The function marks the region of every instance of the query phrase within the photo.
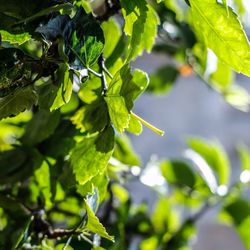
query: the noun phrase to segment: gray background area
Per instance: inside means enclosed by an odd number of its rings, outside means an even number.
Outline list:
[[[223,144],[233,163],[234,171],[234,175],[237,175],[238,162],[235,147],[240,141],[250,146],[250,135],[249,131],[250,119],[250,114],[241,112],[231,107],[223,101],[222,97],[210,89],[195,76],[185,78],[180,78],[170,93],[166,95],[154,96],[145,94],[138,99],[135,106],[134,111],[139,115],[160,128],[166,131],[166,135],[163,137],[158,136],[146,128],[140,136],[132,136],[132,142],[136,152],[140,155],[144,164],[148,161],[151,155],[156,154],[160,157],[171,157],[180,156],[186,148],[185,139],[188,136],[196,136],[209,139],[217,139]],[[193,250],[240,250],[244,249],[238,237],[232,229],[224,225],[220,225],[215,222],[215,211],[210,211],[199,223],[199,228],[197,238],[193,245]],[[148,72],[151,72],[160,65],[167,63],[167,58],[162,56],[150,55],[144,55],[137,60],[134,66],[142,69]],[[240,75],[236,80],[250,91],[250,80]],[[139,190],[136,183],[130,187],[134,194],[138,197],[142,196],[142,190]],[[145,195],[150,199],[150,195],[154,196],[150,192]]]

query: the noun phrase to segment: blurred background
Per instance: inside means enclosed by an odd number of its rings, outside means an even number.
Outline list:
[[[225,148],[230,157],[232,164],[233,172],[233,176],[237,176],[239,169],[239,163],[236,154],[236,146],[240,143],[244,143],[250,147],[250,135],[249,131],[250,117],[249,112],[242,112],[232,107],[224,101],[221,96],[206,85],[194,75],[187,77],[180,77],[172,89],[168,94],[156,95],[144,94],[137,102],[134,109],[136,113],[159,128],[165,130],[165,136],[161,137],[144,127],[142,136],[131,136],[132,142],[135,150],[141,157],[144,166],[154,154],[158,157],[178,157],[182,156],[184,151],[187,147],[184,140],[190,136],[201,137],[207,139],[218,140]],[[245,249],[240,241],[239,237],[232,228],[218,223],[215,219],[216,213],[216,208],[212,209],[199,221],[197,238],[193,243],[193,250],[208,250],[212,249],[221,250],[241,250]],[[146,53],[135,62],[134,67],[142,69],[149,73],[153,71],[166,63],[167,57],[157,54],[147,55]],[[133,195],[139,202],[147,200],[149,203],[153,203],[155,194],[152,191],[140,189],[136,182],[129,187]],[[250,91],[249,79],[240,75],[236,79],[237,83]]]

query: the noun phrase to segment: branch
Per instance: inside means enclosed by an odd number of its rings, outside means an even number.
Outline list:
[[[99,57],[98,62],[98,64],[100,68],[101,72],[101,78],[103,90],[103,95],[105,95],[108,89],[107,81],[106,78],[105,74],[105,70],[107,70],[105,66],[105,60],[103,56],[103,54]]]

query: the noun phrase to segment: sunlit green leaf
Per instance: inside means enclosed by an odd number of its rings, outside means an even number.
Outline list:
[[[51,202],[52,195],[51,190],[50,176],[50,172],[49,165],[45,162],[44,161],[40,168],[35,171],[34,176],[40,191],[41,192],[43,196],[44,202],[47,208],[51,207],[52,203]]]
[[[67,104],[68,103],[70,99],[72,94],[73,76],[72,71],[71,73],[68,69],[68,66],[65,64],[60,64],[59,66],[58,73],[57,77],[58,77],[57,81],[58,85],[58,89],[54,100],[52,105],[50,108],[51,112],[52,111],[59,108],[65,104]]]
[[[168,231],[173,231],[177,229],[178,225],[178,219],[177,215],[172,208],[170,203],[168,199],[162,197],[161,196],[155,206],[155,208],[152,214],[152,222],[156,231],[156,232],[161,233]]]
[[[196,31],[205,43],[208,48],[212,49],[219,59],[231,67],[236,71],[244,74],[250,76],[250,48],[248,40],[236,15],[231,8],[228,9],[228,13],[224,6],[212,0],[190,0],[191,7],[192,11],[193,21]]]
[[[97,135],[85,139],[76,145],[76,146],[71,153],[70,159],[77,182],[83,185],[90,180],[95,176],[104,171],[112,154],[114,146],[114,132],[111,127],[107,127],[104,131]]]
[[[242,144],[240,145],[239,145],[237,149],[238,149],[239,157],[240,155],[241,165],[241,169],[244,170],[250,170],[250,152],[247,146],[243,144]]]
[[[188,141],[188,145],[195,151],[203,157],[210,167],[214,170],[217,175],[219,183],[219,184],[223,184],[227,185],[229,182],[231,173],[230,164],[228,157],[222,146],[217,142],[211,142],[203,140],[197,139],[189,139]]]
[[[217,63],[217,67],[216,71],[211,74],[210,79],[212,86],[219,91],[223,93],[224,92],[229,88],[232,83],[234,79],[234,76],[232,71],[227,65],[223,63],[219,60]]]
[[[118,23],[112,18],[111,18],[107,21],[102,23],[102,27],[104,34],[105,40],[105,44],[103,53],[106,58],[107,58],[111,55],[115,48],[118,43],[121,36],[122,35],[121,30]]]
[[[78,185],[77,190],[82,196],[91,195],[89,194],[94,194],[95,189],[99,190],[98,191],[99,197],[99,203],[103,201],[105,198],[107,192],[107,188],[109,180],[109,179],[106,172],[104,171],[103,173],[99,174],[94,177],[89,181],[83,185]]]
[[[89,205],[85,199],[85,207],[87,212],[88,218],[86,228],[92,232],[97,234],[109,240],[114,241],[114,237],[110,236],[107,232],[103,225],[102,225]]]
[[[125,19],[125,26],[124,28],[125,32],[130,38],[128,61],[135,58],[142,53],[145,48],[149,52],[150,52],[154,43],[157,33],[157,26],[159,22],[158,17],[152,6],[149,5],[146,0],[131,1],[129,0],[122,0],[121,2],[123,15]]]
[[[136,135],[140,135],[142,133],[143,129],[141,122],[136,119],[132,116],[130,116],[129,125],[127,129],[126,129],[127,131]]]
[[[108,121],[108,113],[107,106],[104,100],[100,99],[90,104],[84,106],[79,109],[78,110],[71,119],[72,123],[76,125],[76,126],[81,132],[85,132],[94,133],[94,132],[101,131],[107,125]]]
[[[108,90],[106,94],[105,100],[107,103],[111,120],[119,133],[123,132],[125,128],[128,128],[129,124],[130,117],[129,112],[132,108],[134,104],[134,100],[144,91],[148,83],[148,79],[146,74],[139,70],[135,70],[133,75],[131,74],[129,66],[125,65],[120,71],[116,73],[116,74],[110,83]]]
[[[4,30],[0,30],[0,33],[1,39],[3,42],[7,42],[11,44],[17,44],[19,45],[24,43],[30,39],[31,39],[31,36],[26,32],[27,33],[17,34],[12,34]]]
[[[245,89],[238,85],[233,85],[232,87],[227,90],[224,94],[224,97],[227,102],[234,107],[240,110],[245,112],[249,111],[250,103],[250,97],[249,93]]]
[[[114,126],[119,133],[121,133],[125,130],[124,129],[128,127],[129,123],[130,116],[128,110],[127,110],[125,101],[123,97],[118,95],[108,94],[105,98],[105,100],[107,104],[109,112],[110,118]]]

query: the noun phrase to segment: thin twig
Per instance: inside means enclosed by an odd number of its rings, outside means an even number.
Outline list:
[[[102,67],[103,71],[108,75],[111,80],[113,79],[113,75],[110,73],[105,64],[105,59],[103,56]]]

